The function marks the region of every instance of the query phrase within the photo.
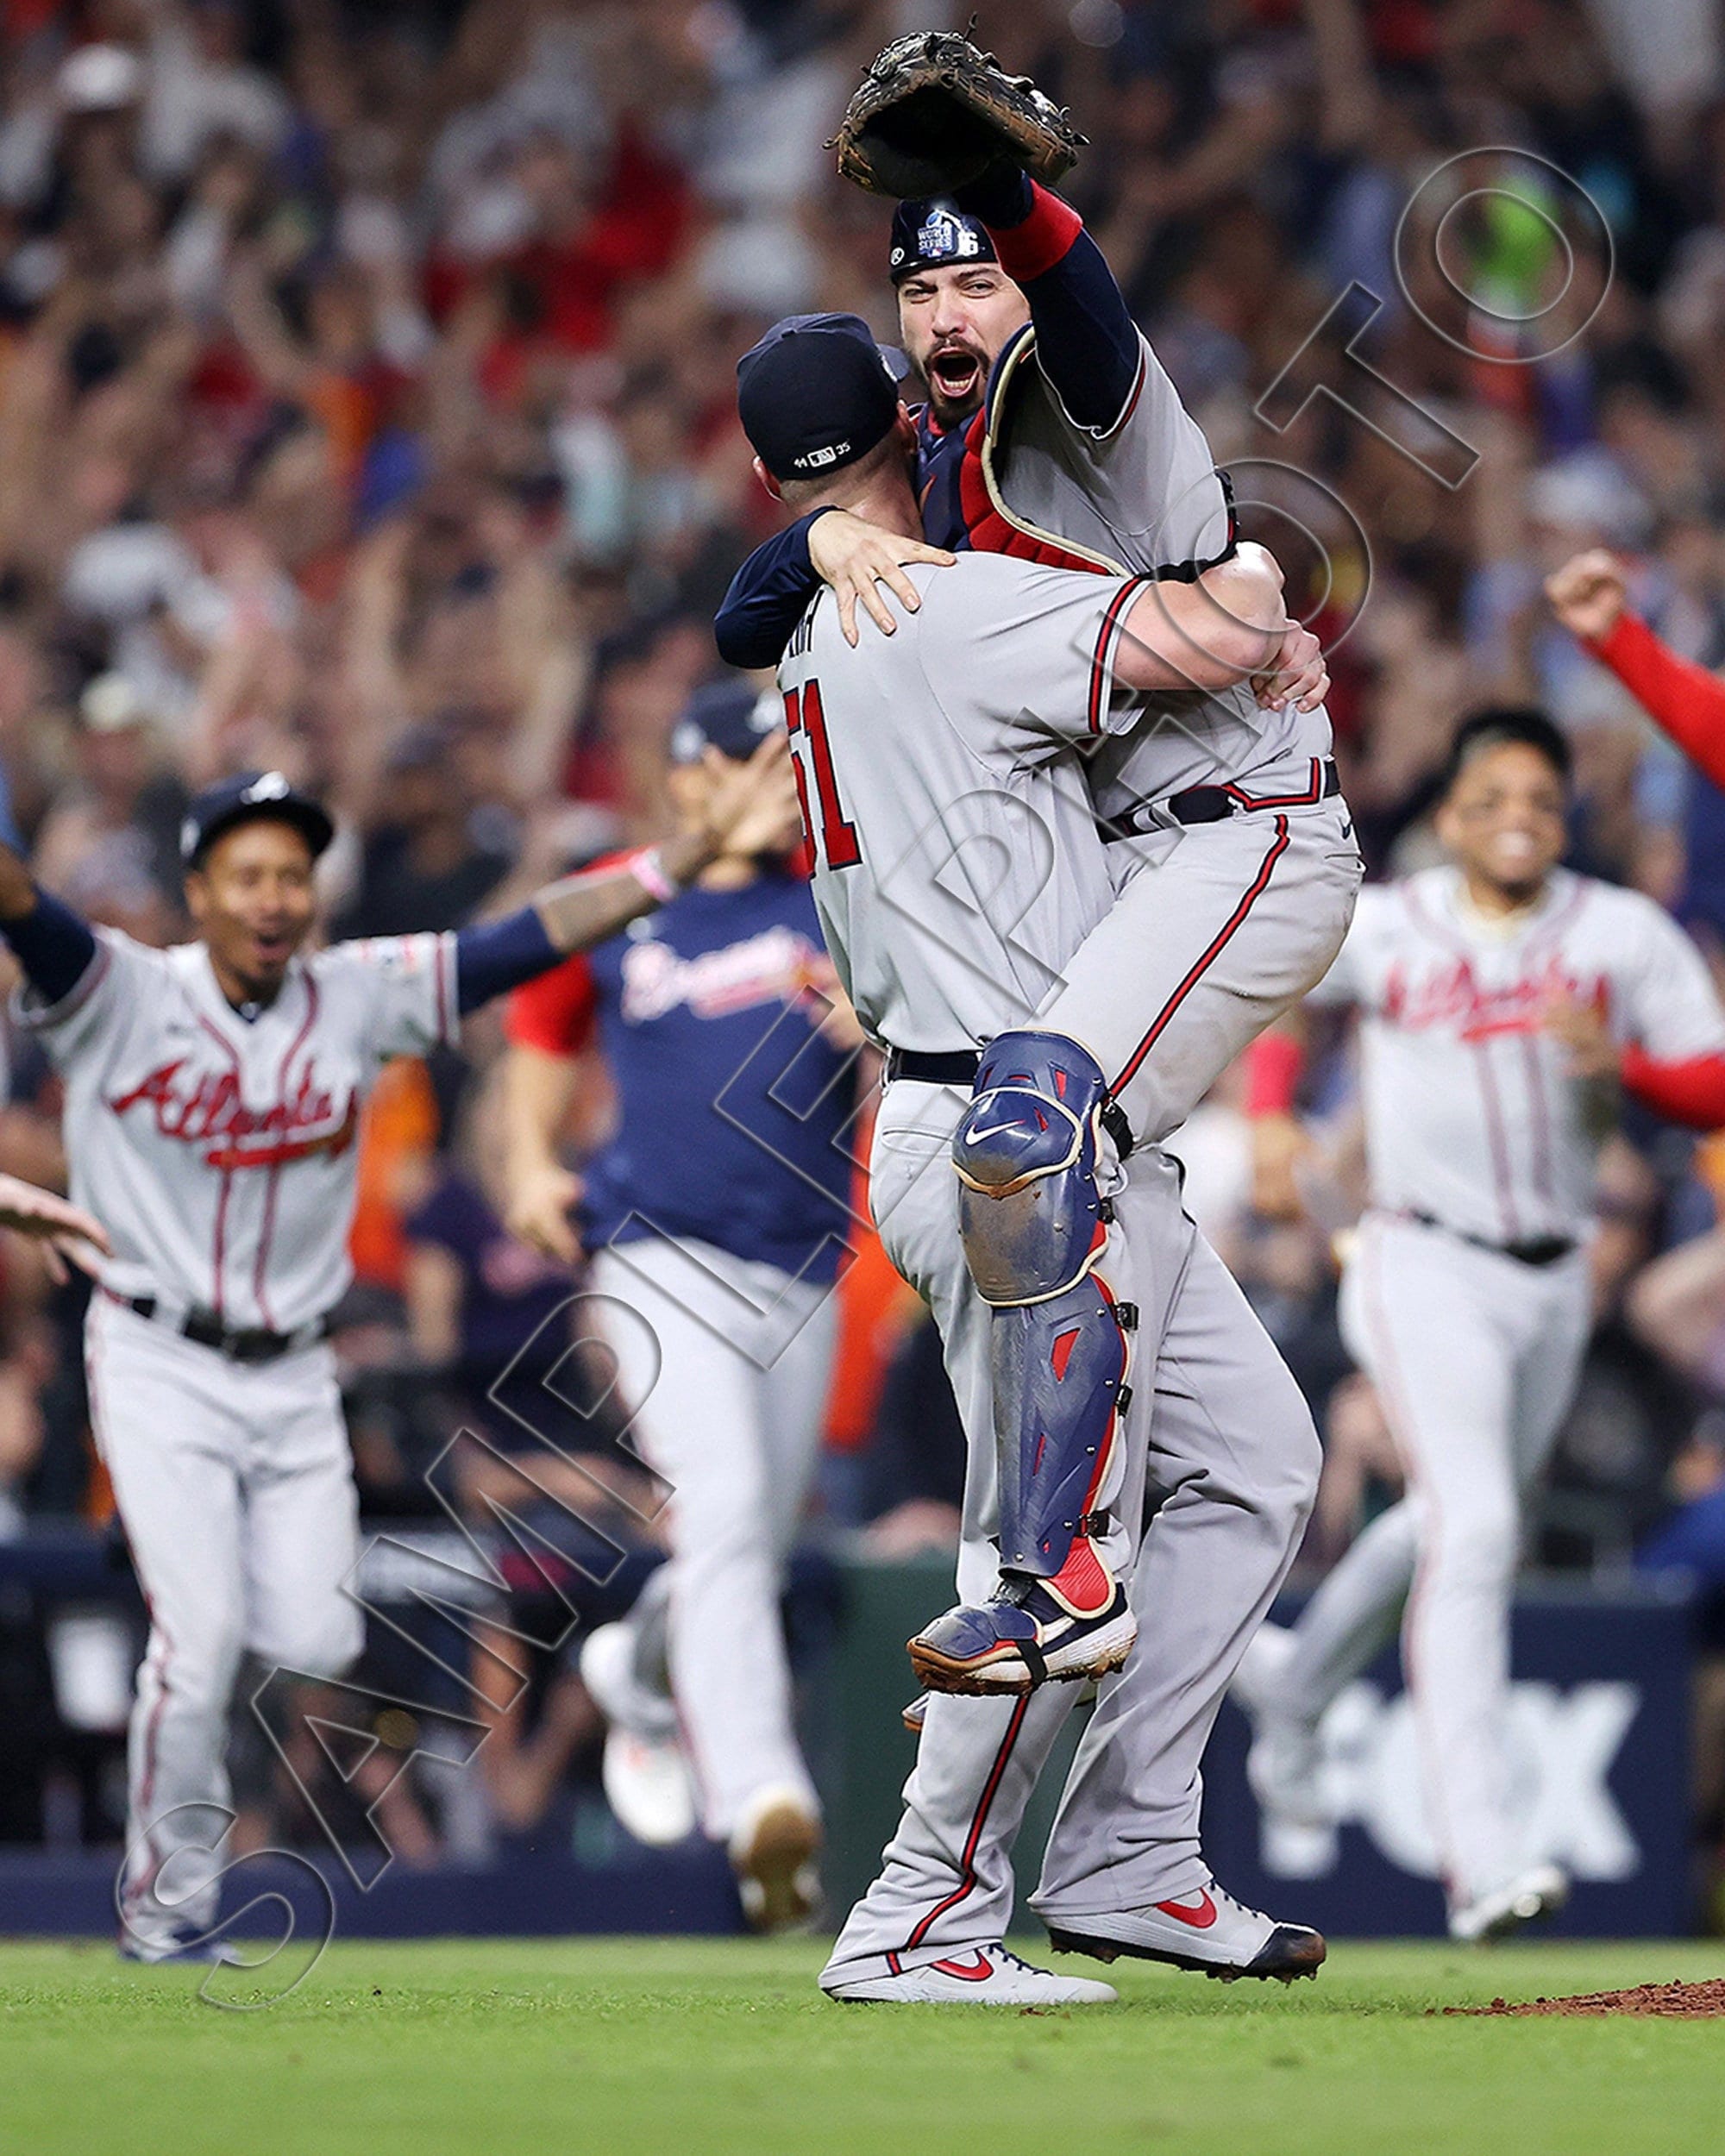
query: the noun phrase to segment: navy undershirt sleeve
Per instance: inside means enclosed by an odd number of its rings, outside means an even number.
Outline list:
[[[728,665],[748,670],[776,667],[792,635],[821,582],[809,559],[808,534],[813,521],[825,511],[816,509],[756,548],[739,567],[714,618],[714,636],[720,655]]]
[[[56,1005],[75,988],[97,953],[94,931],[80,916],[52,895],[39,890],[31,913],[0,926],[33,988],[47,1005]]]
[[[551,969],[569,955],[555,946],[536,909],[530,906],[492,922],[464,927],[456,933],[456,997],[458,1011],[464,1016],[499,996]]]
[[[955,195],[960,207],[988,225],[1008,273],[1016,275],[1031,308],[1039,365],[1070,417],[1081,426],[1106,431],[1120,421],[1136,383],[1140,359],[1139,336],[1123,295],[1099,247],[1066,205],[1044,194],[1039,199],[1027,176],[1015,166],[1000,162]],[[1026,245],[1036,248],[1051,215],[1072,222],[1074,235],[1060,258],[1032,277],[1013,264]]]
[[[1138,333],[1104,255],[1087,231],[1079,232],[1064,258],[1025,286],[1036,332],[1038,361],[1071,419],[1082,426],[1106,431],[1120,421],[1135,385],[1141,357]]]

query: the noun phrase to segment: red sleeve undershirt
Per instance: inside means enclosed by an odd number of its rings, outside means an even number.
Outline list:
[[[1585,640],[1586,648],[1620,680],[1652,717],[1714,784],[1725,787],[1725,683],[1703,668],[1676,655],[1640,618],[1626,611],[1604,638]]]
[[[1665,1062],[1653,1059],[1634,1043],[1623,1050],[1620,1073],[1626,1090],[1646,1106],[1674,1123],[1707,1132],[1725,1127],[1725,1054],[1717,1053]]]
[[[1002,267],[1020,285],[1043,275],[1064,258],[1083,225],[1081,217],[1068,204],[1038,184],[1032,181],[1032,209],[1019,224],[1007,227],[988,226]]]
[[[553,1056],[574,1056],[588,1044],[593,1031],[597,998],[590,967],[585,956],[577,955],[511,993],[505,1008],[505,1031],[511,1043]]]

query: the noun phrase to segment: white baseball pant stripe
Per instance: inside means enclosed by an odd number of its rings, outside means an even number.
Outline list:
[[[358,1557],[357,1497],[331,1351],[320,1344],[262,1365],[240,1366],[97,1292],[85,1326],[92,1426],[150,1612],[150,1639],[139,1676],[129,1740],[128,1864],[121,1890],[127,1922],[145,1940],[178,1923],[205,1928],[216,1916],[218,1860],[210,1852],[228,1825],[225,1751],[233,1687],[242,1651],[309,1676],[339,1677],[363,1645],[362,1614],[342,1589]]]
[[[678,1714],[699,1790],[704,1827],[713,1838],[727,1838],[750,1798],[769,1785],[790,1786],[815,1806],[815,1790],[794,1737],[791,1684],[780,1611],[784,1571],[818,1455],[837,1336],[837,1301],[831,1284],[799,1282],[780,1269],[688,1238],[649,1238],[612,1244],[596,1254],[590,1275],[596,1313],[617,1357],[621,1391],[634,1410],[633,1434],[642,1457],[668,1485],[668,1665]]]
[[[1095,1056],[1139,1144],[1158,1142],[1183,1122],[1222,1072],[1272,1020],[1314,986],[1333,962],[1351,920],[1363,870],[1345,802],[1336,798],[1308,806],[1247,813],[1120,844],[1113,852],[1142,859],[1110,910],[1063,969],[1063,985],[1038,1012],[1037,1026],[1076,1038]]]
[[[1114,1487],[1117,1548],[1141,1630],[1125,1670],[1107,1680],[1079,1751],[1045,1862],[1037,1908],[1058,1916],[1139,1905],[1194,1890],[1207,1877],[1199,1841],[1199,1761],[1226,1683],[1290,1563],[1315,1489],[1320,1453],[1310,1417],[1287,1370],[1224,1268],[1179,1208],[1177,1172],[1165,1156],[1146,1148],[1131,1162],[1106,1260],[1115,1294],[1138,1305],[1144,1351],[1129,1374],[1133,1390]],[[1001,1938],[1013,1916],[1012,1850],[1028,1797],[1080,1688],[1055,1683],[1018,1701],[932,1696],[898,1829],[877,1879],[848,1919],[827,1967],[851,1977],[912,1966]],[[959,1240],[950,1137],[969,1100],[963,1090],[902,1082],[888,1088],[876,1126],[871,1199],[889,1256],[933,1308],[969,1445],[959,1596],[980,1600],[995,1583],[995,1463],[988,1350],[991,1313],[973,1288]],[[1139,1546],[1147,1486],[1163,1502]]]
[[[1591,1328],[1590,1271],[1583,1251],[1546,1267],[1529,1266],[1421,1223],[1387,1215],[1367,1216],[1344,1281],[1341,1314],[1348,1349],[1375,1384],[1408,1477],[1409,1495],[1371,1524],[1327,1577],[1302,1615],[1279,1696],[1287,1713],[1314,1723],[1402,1622],[1405,1678],[1414,1702],[1424,1786],[1453,1905],[1502,1886],[1533,1854],[1518,1846],[1503,1746],[1509,1681],[1509,1610],[1521,1545],[1522,1496],[1541,1473],[1573,1393]]]

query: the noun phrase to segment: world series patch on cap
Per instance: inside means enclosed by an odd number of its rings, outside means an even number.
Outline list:
[[[994,263],[999,254],[985,225],[944,197],[900,202],[894,215],[889,250],[889,277],[895,283],[917,272],[962,263]]]

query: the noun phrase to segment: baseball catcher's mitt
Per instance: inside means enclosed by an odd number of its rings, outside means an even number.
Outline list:
[[[976,179],[989,165],[1005,158],[1044,183],[1053,183],[1071,168],[1087,139],[1028,78],[1007,76],[995,60],[956,33],[935,31],[910,35],[888,46],[874,60],[848,107],[839,133],[827,147],[837,148],[839,174],[876,193],[899,198],[944,194]]]

